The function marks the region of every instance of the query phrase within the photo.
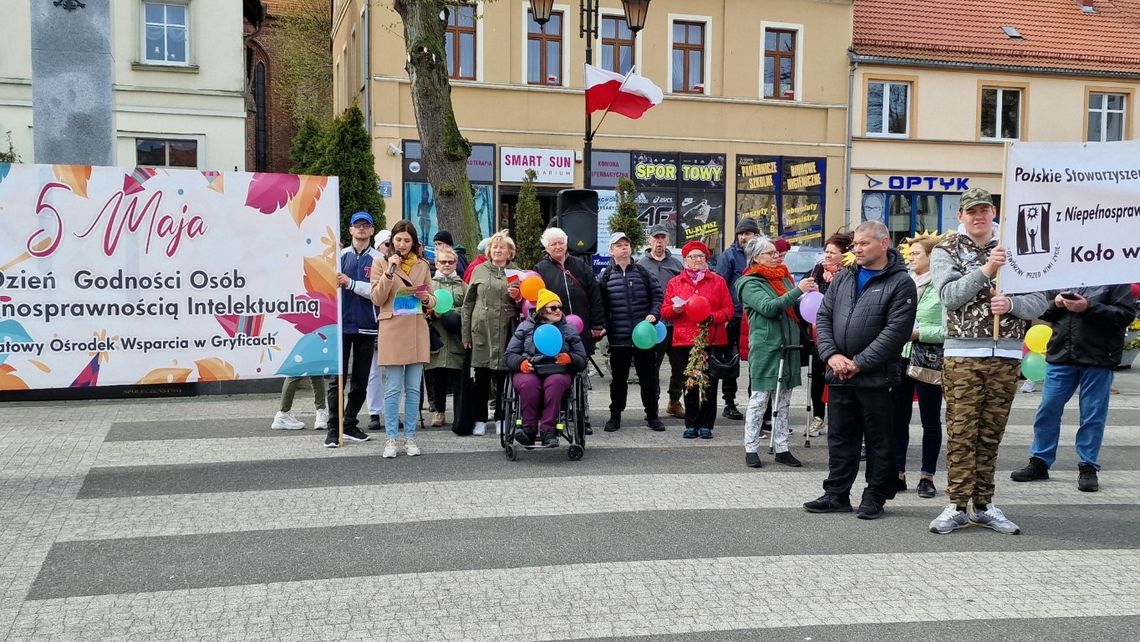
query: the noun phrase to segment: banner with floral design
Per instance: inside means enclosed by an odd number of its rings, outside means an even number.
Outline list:
[[[336,266],[339,195],[336,177],[144,168],[0,164],[0,390],[201,382],[335,373],[338,369],[339,344]]]

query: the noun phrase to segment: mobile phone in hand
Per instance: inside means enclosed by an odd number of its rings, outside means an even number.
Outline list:
[[[1080,300],[1080,296],[1073,292],[1060,292],[1060,296],[1064,299],[1072,301]]]

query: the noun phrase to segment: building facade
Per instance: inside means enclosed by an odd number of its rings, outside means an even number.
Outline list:
[[[1005,143],[1012,141],[1119,141],[1133,138],[1137,112],[1136,91],[1140,82],[1140,4],[1132,0],[962,0],[932,3],[924,0],[856,0],[854,19],[851,182],[849,224],[871,219],[886,222],[896,241],[920,230],[956,230],[959,195],[971,186],[991,190],[1000,206]]]
[[[665,100],[638,120],[595,114],[592,168],[583,164],[585,40],[579,36],[580,16],[578,3],[557,3],[551,20],[542,29],[533,21],[528,0],[507,0],[458,6],[449,13],[446,51],[457,123],[474,148],[469,166],[483,231],[510,226],[525,167],[541,162],[538,187],[545,216],[553,215],[559,190],[583,186],[611,190],[619,176],[630,176],[639,187],[643,225],[665,224],[672,232],[674,245],[699,237],[720,248],[731,242],[736,219],[747,214],[761,219],[762,227],[800,243],[816,244],[843,220],[848,85],[847,49],[851,41],[852,3],[848,0],[653,0],[644,29],[634,37],[627,27],[619,0],[602,0],[593,64],[625,74],[633,67],[664,90]],[[368,8],[363,0],[333,0],[334,111],[357,101],[371,122],[377,168],[390,209],[417,223],[426,238],[434,232],[434,204],[419,158],[418,138],[399,19],[388,2]]]
[[[111,4],[115,143],[113,161],[118,166],[157,166],[222,170],[245,170],[245,97],[246,85],[243,38],[244,26],[260,20],[261,6],[254,0],[232,2],[225,0],[117,0]],[[0,135],[10,131],[14,149],[24,162],[36,162],[33,151],[31,17],[29,1],[5,3],[5,19],[0,25],[0,41],[5,42],[5,52],[0,58]]]

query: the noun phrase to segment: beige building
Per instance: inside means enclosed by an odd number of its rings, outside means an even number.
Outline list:
[[[111,3],[115,140],[114,163],[120,166],[148,165],[222,170],[245,169],[245,60],[243,38],[243,17],[260,18],[260,5],[252,0],[116,0]],[[24,162],[33,162],[31,32],[30,3],[24,0],[5,3],[4,21],[0,24],[0,42],[4,42],[4,54],[0,56],[0,135],[10,130],[13,146]]]
[[[632,176],[642,193],[642,221],[647,226],[662,222],[673,230],[675,244],[698,237],[724,247],[739,215],[759,216],[771,231],[802,243],[818,243],[823,231],[836,228],[843,220],[849,67],[846,52],[851,40],[852,4],[849,0],[653,0],[644,29],[634,38],[627,28],[619,0],[602,0],[598,37],[594,42],[594,65],[624,73],[632,66],[663,89],[665,100],[637,121],[611,114],[597,128],[589,187],[610,190],[620,175]],[[552,19],[541,30],[532,19],[528,0],[500,0],[453,8],[449,16],[447,61],[458,125],[475,147],[470,166],[484,231],[509,226],[526,162],[542,163],[539,189],[545,215],[554,214],[558,191],[588,184],[583,160],[585,39],[579,37],[580,15],[578,2],[556,2]],[[435,230],[432,196],[419,161],[418,137],[399,19],[389,2],[375,3],[370,16],[361,0],[333,0],[334,110],[359,100],[368,115],[390,219],[411,218],[428,238]]]
[[[994,193],[1000,206],[1005,142],[1010,141],[1117,141],[1133,138],[1137,111],[1136,92],[1140,79],[1140,6],[1135,0],[1109,2],[1060,0],[1037,2],[1013,0],[967,0],[933,3],[923,0],[856,0],[853,58],[855,80],[852,99],[853,142],[850,195],[850,224],[873,218],[887,223],[896,240],[920,230],[955,230],[959,196],[966,188],[981,187]]]

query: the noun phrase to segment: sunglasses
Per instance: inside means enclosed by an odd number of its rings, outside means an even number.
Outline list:
[[[442,265],[452,265],[456,263],[456,261],[454,260],[447,260],[437,259],[436,263]]]
[[[550,312],[554,312],[558,311],[559,313],[562,309],[562,305],[548,305],[550,306],[546,306],[545,311],[549,313]]]

